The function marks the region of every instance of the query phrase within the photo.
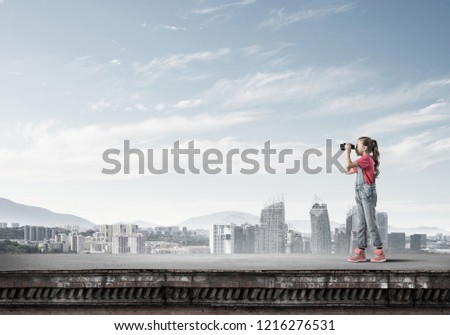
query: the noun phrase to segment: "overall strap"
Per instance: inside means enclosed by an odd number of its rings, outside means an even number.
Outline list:
[[[363,185],[366,183],[364,177],[363,172],[360,166],[357,166],[357,171],[355,184],[356,186]]]

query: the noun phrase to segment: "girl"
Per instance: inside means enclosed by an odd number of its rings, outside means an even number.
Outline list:
[[[367,229],[368,227],[375,251],[375,255],[370,262],[385,262],[386,258],[382,248],[382,242],[378,228],[376,225],[376,214],[375,209],[377,201],[377,197],[375,179],[379,174],[379,153],[377,141],[367,137],[360,137],[357,141],[355,148],[356,154],[362,157],[353,162],[350,157],[351,151],[351,145],[346,143],[346,168],[347,174],[352,174],[356,173],[355,194],[357,212],[358,224],[357,234],[358,246],[354,251],[355,255],[348,258],[348,262],[366,262],[366,257],[365,250],[367,247]]]

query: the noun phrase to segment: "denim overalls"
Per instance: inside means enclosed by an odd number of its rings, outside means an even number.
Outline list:
[[[368,228],[374,248],[382,248],[382,242],[380,234],[376,224],[376,213],[375,209],[377,201],[376,184],[366,184],[362,169],[358,165],[355,186],[355,198],[356,202],[358,223],[357,230],[358,248],[363,249],[367,249],[367,228]]]

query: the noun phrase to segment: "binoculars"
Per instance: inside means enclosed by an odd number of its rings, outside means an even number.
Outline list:
[[[340,144],[340,148],[343,152],[345,149],[345,147],[347,143],[342,143]],[[355,145],[353,144],[351,144],[351,149],[355,150],[353,149],[355,149]]]

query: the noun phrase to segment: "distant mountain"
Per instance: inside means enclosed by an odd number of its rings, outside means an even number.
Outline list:
[[[84,230],[94,228],[94,223],[80,217],[73,215],[56,213],[44,208],[20,204],[4,198],[0,198],[0,222],[18,222],[21,226],[26,225],[37,225],[47,227],[51,227],[69,225],[79,225],[80,230]]]
[[[186,227],[189,229],[204,229],[208,230],[212,228],[210,227],[215,224],[228,224],[232,223],[238,225],[246,223],[253,225],[259,224],[259,217],[255,215],[249,213],[233,211],[224,211],[202,216],[194,217],[188,219],[177,224],[178,226],[182,227]]]

